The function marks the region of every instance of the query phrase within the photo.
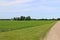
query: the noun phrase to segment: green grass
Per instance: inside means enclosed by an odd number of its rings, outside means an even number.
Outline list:
[[[0,21],[0,40],[42,40],[48,31],[52,26],[53,25],[55,24],[55,21]]]

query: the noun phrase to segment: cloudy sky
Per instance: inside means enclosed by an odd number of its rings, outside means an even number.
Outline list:
[[[33,18],[59,18],[60,16],[60,0],[0,0],[0,19],[5,18],[11,18],[21,16],[31,16]]]

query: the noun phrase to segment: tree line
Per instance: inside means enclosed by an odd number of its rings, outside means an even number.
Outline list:
[[[24,17],[26,16],[23,16],[19,17],[14,17],[13,20],[31,20],[31,17],[30,16]]]
[[[56,18],[49,19],[45,18],[39,19],[34,19],[29,16],[24,17],[26,16],[21,16],[19,17],[14,17],[10,19],[0,19],[1,20],[22,20],[20,21],[29,20],[60,20],[60,18],[54,19]]]
[[[19,17],[14,17],[13,20],[60,20],[60,18],[54,19],[56,18],[48,19],[43,19],[45,18],[39,19],[33,19],[29,16],[25,17],[26,16],[21,16]]]

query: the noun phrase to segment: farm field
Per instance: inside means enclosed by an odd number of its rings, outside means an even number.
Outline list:
[[[49,30],[56,22],[57,21],[0,21],[0,40],[43,40],[44,37]]]

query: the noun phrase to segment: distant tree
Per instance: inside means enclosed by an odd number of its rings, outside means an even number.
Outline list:
[[[14,17],[13,20],[19,20],[19,17]]]
[[[31,18],[32,17],[29,16],[25,17],[25,20],[31,20]]]
[[[31,20],[31,17],[30,16],[24,17],[26,16],[23,16],[19,17],[14,17],[13,20]]]
[[[25,16],[22,16],[18,19],[22,20],[25,20]]]
[[[57,18],[57,20],[60,20],[60,18]]]
[[[13,19],[14,20],[16,20],[15,16]]]
[[[55,18],[50,19],[53,20],[55,20]]]

